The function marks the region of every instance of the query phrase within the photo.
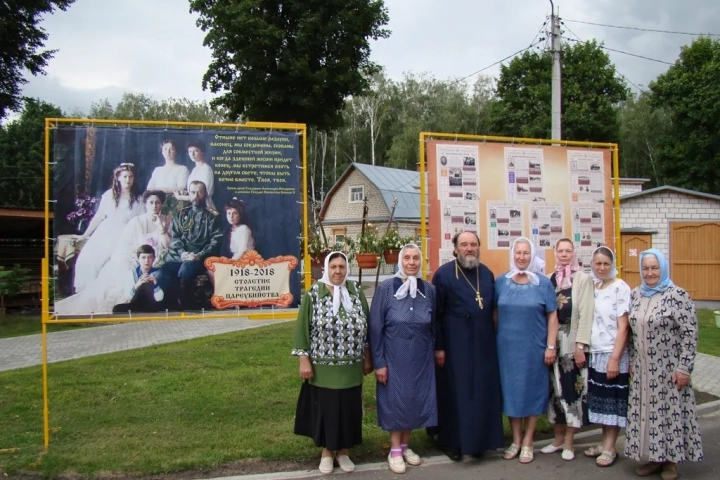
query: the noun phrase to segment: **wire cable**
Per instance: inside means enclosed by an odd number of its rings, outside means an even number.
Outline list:
[[[545,38],[541,38],[541,39],[525,48],[522,49],[516,52],[481,69],[466,76],[454,81],[450,83],[451,86],[484,71],[509,59],[521,54],[542,42]]]
[[[597,23],[577,20],[566,19],[563,21],[574,23],[584,24],[611,28],[632,30],[639,31],[651,32],[656,33],[675,34],[682,35],[699,36],[703,36],[720,37],[720,34],[712,33],[695,33],[678,31],[674,31],[654,29],[643,28],[637,27],[621,26]]]
[[[537,41],[538,37],[548,23],[548,18],[546,18],[528,47],[527,47],[504,58],[475,72],[472,73],[450,83],[451,86],[484,71],[511,58],[515,56],[523,53],[528,50],[537,45],[547,39],[543,37],[538,40]]]
[[[636,88],[639,92],[644,92],[646,91],[633,82],[621,73],[615,68],[615,72],[627,82]],[[560,37],[563,39],[569,41],[578,41],[584,44],[584,41],[568,27],[563,23],[564,28],[578,39],[576,40],[565,37]]]

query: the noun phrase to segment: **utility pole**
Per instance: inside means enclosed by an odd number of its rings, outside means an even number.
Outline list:
[[[560,36],[561,36],[559,16],[555,14],[554,5],[552,0],[550,0],[552,12],[551,15],[551,21],[552,57],[553,61],[552,66],[552,78],[551,123],[551,136],[553,140],[558,140],[562,139],[561,117],[561,104],[562,100],[561,87],[561,45]]]

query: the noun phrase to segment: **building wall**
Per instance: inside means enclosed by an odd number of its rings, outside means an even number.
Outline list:
[[[625,184],[621,181],[619,187],[620,197],[630,194],[635,193],[642,191],[642,184]],[[614,195],[614,189],[613,192]]]
[[[324,222],[331,222],[334,220],[356,220],[361,223],[362,218],[363,206],[362,202],[354,203],[350,203],[349,199],[350,187],[360,185],[364,186],[364,192],[368,200],[368,217],[373,218],[381,217],[388,218],[389,212],[380,192],[369,180],[357,170],[353,169],[341,185],[329,200],[329,204],[323,219]]]
[[[720,201],[713,200],[675,192],[660,192],[655,194],[628,199],[621,201],[621,228],[631,228],[635,227],[652,229],[658,232],[652,236],[653,247],[658,248],[669,258],[669,223],[673,221],[689,221],[720,220]]]

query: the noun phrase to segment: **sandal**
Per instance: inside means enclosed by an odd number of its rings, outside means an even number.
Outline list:
[[[598,445],[598,446],[591,447],[585,450],[584,453],[585,456],[590,458],[594,458],[598,457],[602,454],[603,450],[602,445]]]
[[[534,459],[533,447],[522,447],[519,459],[519,462],[523,464],[527,464],[531,463]]]
[[[605,450],[596,458],[596,465],[599,467],[608,467],[614,464],[617,457],[617,452],[612,452]]]
[[[514,443],[510,443],[512,444],[505,450],[503,454],[503,458],[507,460],[511,460],[517,457],[520,450],[520,446]]]

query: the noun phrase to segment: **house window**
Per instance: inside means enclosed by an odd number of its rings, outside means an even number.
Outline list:
[[[344,227],[340,228],[334,228],[332,229],[333,239],[335,244],[340,243],[342,244],[345,240],[346,233],[346,229],[347,228]]]
[[[349,203],[359,203],[363,202],[364,196],[364,186],[349,186]]]

